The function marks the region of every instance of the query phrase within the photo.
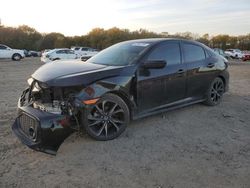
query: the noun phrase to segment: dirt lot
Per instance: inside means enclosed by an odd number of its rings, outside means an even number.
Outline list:
[[[20,62],[6,61],[0,61],[0,162],[0,187],[84,187],[88,188],[105,187],[154,187],[159,188],[164,187],[168,188],[185,187],[209,187],[213,188],[220,187],[250,188],[250,63],[243,65],[231,65],[229,69],[231,76],[230,90],[224,97],[223,103],[216,107],[208,107],[200,104],[134,121],[119,138],[108,142],[100,142],[92,140],[85,134],[73,134],[65,141],[59,150],[57,156],[53,156],[31,150],[19,142],[12,132],[10,127],[16,115],[16,103],[21,92],[26,86],[26,80],[33,71],[43,64],[37,59],[25,59]]]

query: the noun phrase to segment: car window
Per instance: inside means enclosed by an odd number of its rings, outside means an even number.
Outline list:
[[[64,50],[59,50],[55,53],[60,54],[65,54],[67,52]]]
[[[73,49],[75,50],[79,50],[81,48],[77,47],[75,48]]]
[[[88,60],[87,63],[102,64],[102,65],[115,66],[122,66],[132,64],[137,61],[140,56],[150,47],[151,43],[149,42],[142,42],[128,41],[126,42],[122,42],[114,45],[103,50]]]
[[[178,43],[162,43],[153,50],[149,55],[147,59],[148,61],[159,60],[165,60],[167,63],[167,65],[171,65],[180,64],[181,62],[180,48]]]
[[[3,49],[1,50],[6,49],[7,49],[7,47],[3,45],[0,45],[0,49]]]
[[[193,62],[197,61],[204,60],[206,56],[205,57],[205,53],[203,48],[197,45],[184,43],[183,46],[184,56],[185,62]]]
[[[83,48],[80,50],[84,51],[88,51],[90,49],[88,48]]]
[[[74,54],[76,53],[72,50],[65,50],[67,54]]]
[[[212,56],[210,52],[206,49],[205,51],[206,57],[207,58],[211,57]],[[218,50],[217,53],[219,54]]]

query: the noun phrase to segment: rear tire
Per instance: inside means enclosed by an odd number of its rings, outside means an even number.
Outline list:
[[[225,91],[225,86],[223,80],[220,78],[218,77],[214,79],[209,88],[206,94],[207,98],[205,102],[203,103],[210,106],[214,106],[219,104],[222,101],[223,95]]]
[[[20,61],[22,57],[20,54],[16,53],[14,55],[13,53],[12,60],[16,61]]]
[[[127,105],[119,96],[109,93],[108,93],[99,99],[95,105],[92,105],[83,110],[82,118],[82,122],[83,126],[88,134],[89,135],[93,138],[100,141],[104,141],[111,140],[121,135],[125,130],[129,122],[130,118],[130,114],[129,109]]]

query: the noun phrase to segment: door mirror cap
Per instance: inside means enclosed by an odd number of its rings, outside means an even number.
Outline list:
[[[165,60],[151,60],[153,61],[148,61],[143,64],[143,67],[147,69],[161,69],[165,67],[167,63]]]

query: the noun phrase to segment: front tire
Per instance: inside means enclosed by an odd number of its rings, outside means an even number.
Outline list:
[[[12,60],[16,61],[20,61],[22,57],[20,54],[16,53],[14,55],[13,53]]]
[[[217,105],[222,101],[223,95],[225,91],[225,86],[223,80],[221,78],[217,77],[218,78],[215,78],[213,82],[211,84],[208,90],[206,95],[207,97],[206,101],[204,102],[206,105],[213,106]]]
[[[128,106],[127,105],[119,96],[109,93],[110,94],[105,94],[96,104],[89,107],[85,109],[84,110],[82,117],[82,122],[85,129],[88,134],[93,138],[97,140],[104,141],[111,140],[117,137],[122,134],[125,130],[128,124],[130,119],[130,115]]]

